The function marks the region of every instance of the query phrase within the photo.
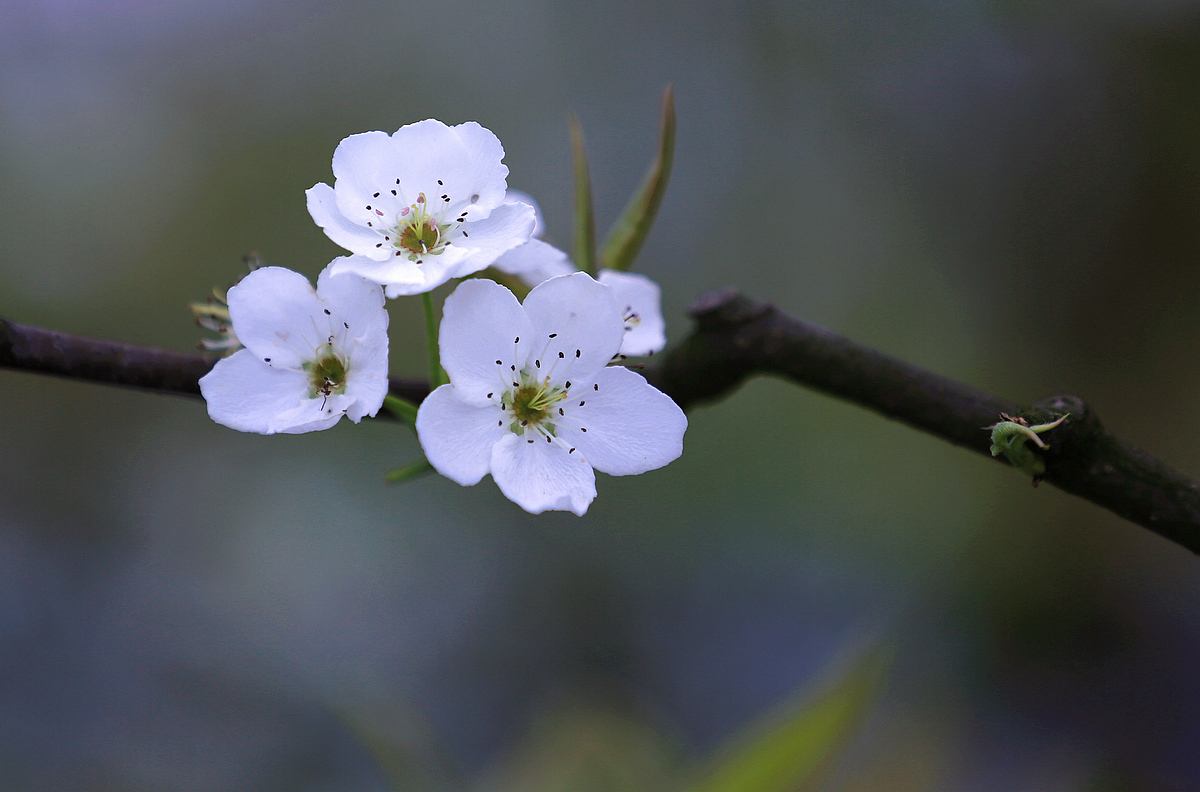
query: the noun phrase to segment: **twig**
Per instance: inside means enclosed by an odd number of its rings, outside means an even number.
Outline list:
[[[750,376],[761,374],[777,376],[854,403],[981,454],[988,454],[989,436],[981,428],[996,421],[1000,413],[1021,414],[1037,423],[1070,412],[1070,420],[1050,434],[1044,481],[1096,504],[1200,554],[1200,483],[1106,432],[1090,405],[1076,396],[1054,396],[1022,411],[1017,404],[896,359],[732,292],[719,292],[703,296],[691,310],[697,326],[691,335],[658,359],[658,366],[644,373],[685,409],[726,396]],[[0,320],[0,366],[171,393],[198,395],[197,380],[212,367],[215,358],[89,339]],[[393,394],[418,403],[429,390],[426,382],[392,379]]]

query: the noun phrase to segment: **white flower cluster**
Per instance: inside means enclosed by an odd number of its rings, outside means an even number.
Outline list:
[[[493,133],[473,122],[452,126],[428,119],[389,133],[354,134],[338,144],[333,157],[334,186],[320,183],[307,191],[309,213],[332,241],[349,251],[321,271],[315,290],[304,276],[278,266],[257,269],[228,291],[229,332],[245,347],[220,361],[199,383],[213,421],[237,430],[264,434],[308,432],[330,428],[345,416],[355,423],[378,412],[388,395],[388,317],[383,298],[419,294],[492,266],[534,286],[522,305],[506,287],[478,278],[463,281],[445,301],[439,339],[441,362],[451,382],[436,388],[419,407],[415,429],[428,460],[440,474],[469,487],[490,473],[503,493],[527,511],[569,510],[582,515],[595,496],[594,471],[627,476],[661,467],[681,455],[686,418],[675,402],[615,360],[652,354],[666,345],[658,286],[643,276],[605,270],[595,280],[574,268],[566,255],[540,239],[542,220],[533,199],[507,189],[503,147]]]

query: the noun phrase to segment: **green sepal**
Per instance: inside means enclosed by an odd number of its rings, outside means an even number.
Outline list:
[[[610,230],[603,246],[600,258],[602,266],[616,270],[628,270],[647,236],[661,204],[667,185],[673,161],[676,125],[672,86],[668,85],[663,94],[659,141],[657,154],[640,186]]]

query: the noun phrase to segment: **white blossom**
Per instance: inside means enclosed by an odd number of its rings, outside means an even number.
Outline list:
[[[598,281],[612,289],[615,300],[621,310],[625,331],[621,347],[621,354],[629,356],[647,356],[662,350],[666,346],[665,323],[661,309],[661,293],[658,284],[644,275],[607,269],[601,269],[598,275]]]
[[[549,279],[533,289],[522,305],[508,289],[487,280],[466,280],[445,301],[440,337],[441,360],[451,382],[434,390],[420,406],[416,424],[420,441],[430,463],[443,475],[467,487],[490,473],[503,493],[527,511],[568,510],[582,516],[595,496],[594,469],[612,475],[634,475],[664,466],[681,455],[687,418],[676,404],[637,373],[608,363],[617,356],[626,330],[612,290],[582,272]]]
[[[504,151],[496,135],[473,121],[453,126],[431,119],[404,126],[392,135],[377,130],[348,136],[336,148],[333,159],[334,187],[320,182],[306,192],[309,213],[330,239],[352,253],[332,262],[334,274],[353,273],[385,286],[389,297],[427,292],[452,278],[467,276],[487,267],[505,252],[529,240],[535,220],[533,207],[505,198],[508,169],[502,162]]]
[[[660,351],[666,346],[665,323],[661,309],[661,290],[654,281],[643,275],[602,268],[598,274],[598,281],[612,288],[624,318],[626,333],[620,352],[627,356],[646,356]],[[509,189],[508,197],[534,207],[536,219],[532,240],[509,251],[494,262],[493,266],[500,271],[517,276],[532,287],[552,277],[570,273],[577,270],[567,254],[540,239],[544,224],[539,206],[531,196]]]
[[[270,266],[253,271],[227,293],[233,332],[245,347],[219,362],[199,383],[213,421],[236,430],[263,434],[308,432],[330,428],[344,415],[355,423],[378,412],[387,393],[388,321],[382,289],[376,284],[352,275],[333,275],[329,266],[321,273],[315,290],[304,276],[285,268]]]

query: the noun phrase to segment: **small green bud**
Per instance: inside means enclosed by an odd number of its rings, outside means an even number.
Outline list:
[[[1045,463],[1038,451],[1050,447],[1038,436],[1059,426],[1067,419],[1069,413],[1061,416],[1053,422],[1030,426],[1024,418],[1001,413],[1001,421],[987,428],[991,429],[991,441],[990,452],[993,457],[1003,454],[1012,466],[1032,477],[1035,486],[1046,471]],[[1030,441],[1034,447],[1029,446]]]

